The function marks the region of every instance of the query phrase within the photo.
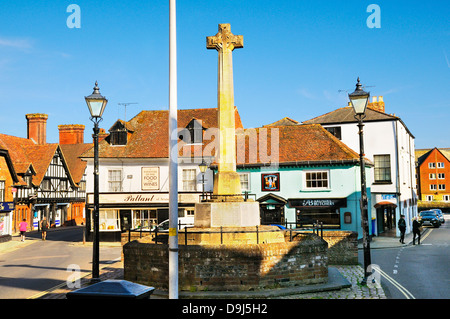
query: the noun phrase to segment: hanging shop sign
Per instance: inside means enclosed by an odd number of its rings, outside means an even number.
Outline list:
[[[142,173],[141,186],[142,190],[159,190],[160,188],[159,167],[142,167]]]
[[[264,191],[280,191],[280,174],[278,173],[271,173],[269,174],[261,174],[261,190]]]
[[[0,202],[0,210],[1,212],[6,211],[10,211],[14,210],[14,202]]]

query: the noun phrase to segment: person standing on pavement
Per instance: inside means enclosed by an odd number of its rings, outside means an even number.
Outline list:
[[[404,239],[406,228],[406,222],[404,218],[406,216],[402,215],[401,215],[399,220],[398,223],[398,227],[400,231],[400,243],[404,244]]]
[[[42,239],[43,240],[45,241],[46,239],[47,231],[48,227],[48,223],[45,216],[44,215],[42,222],[41,220],[41,225]]]
[[[27,230],[28,224],[26,221],[25,217],[22,222],[19,225],[19,229],[21,237],[21,241],[24,242],[25,240],[25,235]]]
[[[413,229],[413,245],[415,245],[415,239],[417,234],[418,238],[418,243],[420,246],[420,241],[421,233],[420,229],[421,227],[420,223],[417,221],[417,217],[414,217],[413,224],[412,223]]]

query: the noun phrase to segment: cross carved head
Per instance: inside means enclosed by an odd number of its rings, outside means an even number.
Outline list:
[[[220,51],[227,50],[232,51],[236,48],[243,48],[243,35],[235,35],[231,33],[231,29],[230,24],[219,24],[219,32],[215,36],[211,36],[207,37],[207,49],[215,49],[220,52]]]

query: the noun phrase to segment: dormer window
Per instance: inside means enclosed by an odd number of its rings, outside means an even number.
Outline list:
[[[188,144],[201,144],[203,141],[203,132],[204,128],[202,126],[201,122],[195,119],[194,119],[189,122],[189,124],[180,133],[179,138]]]
[[[118,120],[111,128],[109,131],[110,133],[110,137],[109,137],[111,146],[112,145],[126,145],[127,143],[128,135],[128,131],[125,125],[122,121]]]

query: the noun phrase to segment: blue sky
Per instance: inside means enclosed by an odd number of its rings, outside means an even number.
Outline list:
[[[217,107],[217,52],[206,49],[206,36],[216,35],[218,23],[231,23],[231,32],[244,36],[244,47],[233,52],[235,100],[245,127],[256,127],[270,123],[287,116],[301,122],[346,105],[348,100],[346,89],[352,93],[358,76],[373,96],[384,96],[387,113],[394,113],[402,119],[416,138],[416,148],[450,147],[450,4],[449,0],[415,1],[348,0],[344,1],[230,0],[177,1],[178,55],[178,108]],[[168,109],[169,1],[154,0],[150,1],[24,0],[1,0],[0,5],[0,103],[1,133],[26,137],[26,113],[45,113],[49,115],[47,126],[47,142],[58,142],[58,124],[86,124],[85,140],[90,142],[93,126],[83,97],[91,94],[95,81],[99,82],[101,93],[109,99],[101,126],[108,130],[118,118],[125,119],[125,109],[117,103],[139,103],[128,106],[126,112],[127,121],[141,110]],[[77,4],[81,10],[81,28],[67,28],[67,18],[72,14],[66,10],[70,4]],[[368,28],[367,19],[373,12],[366,12],[371,3],[380,7],[381,28]]]

